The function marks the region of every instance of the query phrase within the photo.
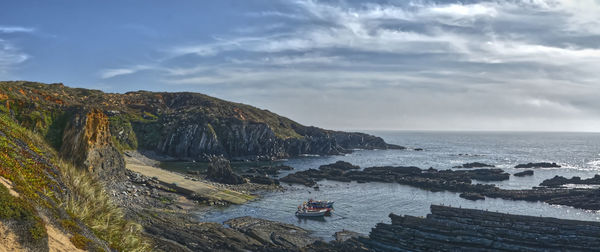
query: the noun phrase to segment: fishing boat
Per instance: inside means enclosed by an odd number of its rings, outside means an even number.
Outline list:
[[[306,209],[301,209],[297,211],[296,211],[295,215],[298,217],[324,217],[327,212],[327,210],[325,209],[310,209],[304,208]]]
[[[326,208],[331,210],[333,207],[334,202],[332,201],[316,201],[311,199],[310,198],[308,202],[306,202],[307,207],[321,209]]]

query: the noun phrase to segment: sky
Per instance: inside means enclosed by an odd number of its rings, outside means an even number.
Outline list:
[[[509,0],[505,1],[447,0],[381,0],[377,1],[269,0],[160,1],[156,0],[72,1],[12,1],[0,0],[0,80],[24,80],[54,83],[120,93],[139,90],[162,91],[193,91],[270,110],[304,124],[334,129],[391,130],[507,130],[530,131],[600,131],[600,0]]]

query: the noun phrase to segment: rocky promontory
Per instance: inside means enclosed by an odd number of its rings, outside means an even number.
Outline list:
[[[67,122],[77,120],[79,110],[93,110],[95,114],[105,114],[102,122],[106,121],[112,145],[121,151],[126,150],[152,151],[179,159],[208,161],[209,155],[222,155],[229,159],[242,160],[267,160],[297,156],[305,154],[330,155],[347,153],[355,149],[406,149],[401,146],[388,144],[382,138],[362,133],[334,131],[303,125],[269,111],[238,103],[229,102],[202,94],[185,92],[175,93],[139,91],[122,94],[106,93],[102,91],[67,87],[61,84],[46,84],[31,82],[18,81],[16,82],[0,82],[0,103],[9,105],[10,112],[20,124],[30,129],[42,133],[58,150],[63,146],[62,137],[68,133]]]

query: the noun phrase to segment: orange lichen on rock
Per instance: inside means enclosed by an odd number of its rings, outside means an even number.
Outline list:
[[[109,129],[109,122],[108,118],[101,110],[94,109],[86,115],[85,133],[84,131],[85,138],[89,146],[100,146],[108,144],[110,140]]]
[[[232,109],[235,110],[233,111],[237,113],[236,117],[241,120],[246,120],[246,119],[241,109],[240,109],[236,107],[237,108]]]

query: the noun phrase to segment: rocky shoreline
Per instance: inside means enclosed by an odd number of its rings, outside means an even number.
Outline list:
[[[383,251],[592,251],[600,247],[600,223],[596,222],[568,220],[544,217],[539,217],[507,214],[473,209],[464,209],[445,206],[431,205],[431,212],[426,218],[410,216],[402,216],[390,214],[391,224],[379,223],[370,233],[369,237],[354,238],[353,244],[361,244],[355,247],[354,251]]]

